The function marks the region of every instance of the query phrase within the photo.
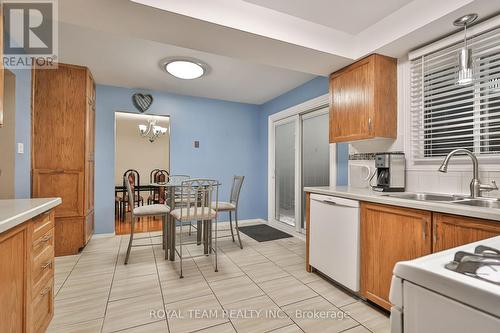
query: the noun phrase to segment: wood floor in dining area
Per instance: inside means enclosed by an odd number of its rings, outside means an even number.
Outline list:
[[[219,272],[214,272],[212,257],[202,257],[184,260],[184,278],[179,280],[179,262],[165,261],[162,246],[158,245],[160,238],[149,238],[138,241],[147,246],[133,248],[128,266],[123,264],[128,236],[118,236],[92,239],[79,255],[56,258],[55,275],[55,314],[47,332],[82,333],[115,332],[169,332],[173,333],[184,332],[216,333],[233,332],[272,332],[276,333],[309,332],[344,332],[348,333],[389,332],[389,320],[385,315],[339,289],[315,273],[307,273],[304,268],[305,262],[305,244],[303,240],[291,238],[259,243],[242,233],[243,251],[229,238],[219,239]],[[192,244],[186,249],[190,253],[200,253],[201,247]],[[306,317],[315,313],[327,313],[327,319]],[[158,236],[157,232],[141,234],[141,236]]]
[[[138,218],[135,224],[135,232],[140,233],[160,231],[162,230],[162,222],[161,218],[157,217],[156,218],[150,217],[141,217],[143,218]],[[130,234],[131,228],[131,224],[130,213],[127,213],[126,217],[123,220],[115,216],[115,235],[121,235]]]

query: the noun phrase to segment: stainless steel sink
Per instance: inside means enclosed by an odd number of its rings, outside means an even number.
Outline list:
[[[462,200],[466,198],[464,196],[454,195],[441,194],[419,193],[399,193],[397,194],[386,194],[385,196],[397,198],[413,200],[422,201],[426,201],[449,202],[453,201]]]
[[[472,199],[464,200],[453,202],[453,204],[457,204],[464,205],[479,207],[500,209],[500,201],[496,199],[486,199],[482,198],[484,199]]]

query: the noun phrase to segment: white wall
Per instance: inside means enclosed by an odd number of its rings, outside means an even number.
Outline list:
[[[396,140],[386,139],[368,140],[364,142],[359,142],[351,143],[349,149],[350,153],[359,153],[393,151],[405,151],[407,162],[406,185],[407,191],[413,191],[443,193],[462,193],[466,194],[470,193],[469,189],[469,185],[472,178],[472,170],[471,163],[467,160],[458,163],[453,161],[450,164],[449,170],[446,174],[438,172],[439,163],[433,164],[418,165],[412,162],[409,140],[410,124],[410,98],[409,91],[410,69],[410,63],[408,59],[403,58],[398,60],[398,132]],[[500,185],[500,164],[496,163],[491,163],[487,164],[480,161],[480,178],[482,183],[488,183],[494,180]],[[495,191],[488,193],[483,193],[484,196],[491,196],[500,197],[500,191]],[[363,162],[358,161],[351,162],[350,160],[349,164],[355,163],[359,164]],[[373,165],[373,163],[365,162],[366,165]]]
[[[138,124],[146,124],[151,116],[117,112],[115,118],[115,131],[116,135],[115,158],[115,184],[121,185],[123,182],[122,178],[125,171],[129,169],[134,169],[139,172],[141,184],[148,184],[151,171],[156,168],[169,170],[170,138],[169,133],[159,137],[156,141],[152,143],[139,135]],[[159,119],[158,125],[169,128],[169,117],[155,116],[155,119]]]

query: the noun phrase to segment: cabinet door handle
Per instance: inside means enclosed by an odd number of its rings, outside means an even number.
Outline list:
[[[427,236],[427,219],[423,219],[422,222],[422,236],[424,241],[426,240]]]
[[[372,128],[372,119],[370,116],[368,119],[368,128],[371,132]]]
[[[433,240],[434,244],[436,244],[438,239],[437,232],[437,224],[434,224],[433,236]]]
[[[49,241],[52,237],[52,235],[46,235],[39,241],[42,243]]]
[[[50,290],[50,289],[51,288],[47,287],[43,289],[40,293],[41,296],[44,296],[48,294]]]
[[[38,248],[39,247],[43,244],[51,240],[52,239],[52,235],[46,235],[42,237],[34,246],[34,248]]]
[[[48,269],[47,268],[52,266],[52,261],[50,261],[46,263],[41,266],[42,270]]]

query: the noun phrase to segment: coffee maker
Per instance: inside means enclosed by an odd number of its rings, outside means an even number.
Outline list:
[[[406,162],[404,153],[400,152],[388,152],[386,153],[375,153],[375,162],[376,172],[374,176],[376,177],[376,185],[372,187],[374,191],[387,192],[405,192],[405,170]]]

